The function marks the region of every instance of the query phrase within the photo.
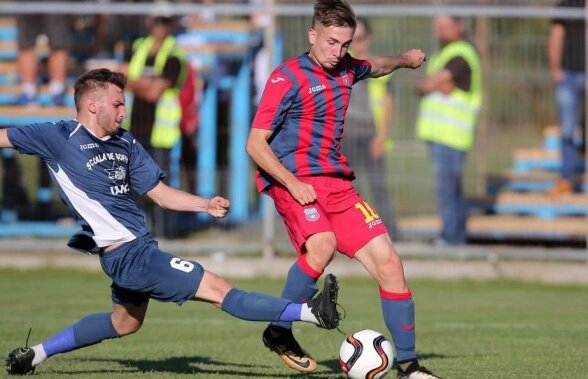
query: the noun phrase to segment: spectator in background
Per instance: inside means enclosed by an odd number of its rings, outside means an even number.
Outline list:
[[[147,34],[149,31],[145,22],[145,16],[141,14],[99,14],[97,16],[95,32],[96,58],[114,58],[120,60],[124,59],[124,52],[130,50],[132,42],[138,38]],[[144,0],[98,0],[99,3],[107,4],[110,3],[123,3],[128,4],[149,2]]]
[[[417,124],[417,137],[427,143],[435,177],[435,190],[437,198],[437,204],[442,222],[441,236],[435,242],[440,245],[457,245],[465,243],[467,235],[466,224],[467,207],[463,191],[463,172],[466,155],[473,145],[476,125],[481,104],[481,73],[479,56],[474,46],[465,39],[464,27],[460,19],[446,15],[436,16],[434,22],[436,37],[441,45],[441,50],[431,57],[427,65],[426,75],[419,83],[418,90],[422,96]]]
[[[181,133],[180,124],[182,113],[180,98],[180,91],[185,81],[187,70],[187,64],[184,55],[176,45],[176,41],[171,32],[174,26],[174,18],[168,3],[161,2],[154,4],[153,15],[148,21],[150,25],[150,33],[147,37],[137,39],[133,44],[127,67],[128,77],[128,88],[133,94],[133,100],[130,113],[130,121],[127,127],[154,158],[156,162],[164,171],[169,172],[170,168],[172,148],[180,141]],[[169,236],[172,232],[171,218],[157,206],[157,213],[153,215],[155,233],[160,236]]]
[[[388,228],[389,233],[393,239],[397,235],[391,200],[391,196],[386,179],[386,151],[391,148],[390,130],[392,125],[393,99],[391,76],[384,76],[357,82],[354,86],[348,109],[346,114],[344,132],[345,140],[341,147],[343,155],[347,156],[357,176],[356,184],[360,193],[366,193],[365,187],[366,181],[361,179],[369,178],[369,186],[371,190],[371,199],[376,210]],[[371,55],[370,49],[371,43],[371,27],[366,19],[356,18],[357,25],[350,49],[353,56],[359,59],[368,59]]]
[[[18,69],[21,80],[21,93],[15,101],[15,105],[30,105],[38,103],[38,79],[39,63],[37,58],[36,43],[38,35],[46,34],[49,41],[50,52],[48,57],[49,95],[49,105],[63,106],[65,101],[65,84],[68,68],[69,51],[71,47],[70,18],[63,14],[24,14],[16,16],[17,23]]]
[[[585,116],[584,102],[586,77],[585,72],[585,19],[566,19],[556,18],[551,21],[551,25],[548,44],[548,55],[551,77],[556,86],[556,97],[557,109],[561,138],[561,166],[560,177],[554,186],[547,193],[554,196],[568,194],[574,192],[574,183],[579,161],[578,153],[581,142],[575,138],[576,129],[582,126],[582,116]],[[584,0],[563,0],[558,3],[559,8],[573,7],[582,8],[586,5]]]

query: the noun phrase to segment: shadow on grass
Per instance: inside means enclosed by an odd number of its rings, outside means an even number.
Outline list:
[[[105,358],[97,359],[83,359],[87,362],[104,363],[105,369],[97,368],[93,370],[51,370],[51,373],[73,377],[85,374],[122,374],[137,375],[143,373],[193,374],[205,377],[212,374],[243,378],[300,378],[301,374],[291,369],[287,375],[282,372],[288,369],[283,366],[275,365],[263,365],[220,361],[207,357],[172,357],[160,360],[142,359],[109,359]],[[319,362],[319,371],[309,374],[304,374],[304,379],[319,379],[340,378],[342,374],[337,359]],[[321,373],[321,366],[325,367],[327,371]],[[118,369],[115,365],[120,365]]]
[[[106,373],[135,375],[143,373],[163,373],[205,375],[224,375],[242,378],[300,378],[301,373],[291,370],[286,374],[282,373],[286,368],[279,363],[270,365],[265,365],[229,362],[216,360],[209,357],[171,357],[159,360],[147,359],[111,359],[105,358],[83,359],[84,362],[103,363],[106,367],[93,370],[73,370],[69,371],[57,370],[51,370],[55,374],[73,376],[78,376],[84,374],[106,374]],[[304,379],[318,379],[341,378],[342,372],[337,359],[320,361],[318,371],[304,375]],[[446,355],[433,353],[421,353],[420,358],[424,360],[431,359],[445,359]]]

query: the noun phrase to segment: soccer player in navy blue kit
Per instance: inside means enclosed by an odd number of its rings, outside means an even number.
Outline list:
[[[306,321],[327,329],[337,328],[340,316],[336,309],[338,287],[334,275],[326,278],[323,292],[305,304],[254,292],[246,292],[236,288],[222,278],[206,270],[198,263],[173,256],[160,250],[156,241],[151,237],[146,223],[130,192],[148,195],[161,208],[179,211],[206,212],[213,217],[220,218],[225,216],[229,208],[229,201],[221,197],[206,199],[170,187],[163,182],[165,175],[131,134],[121,128],[120,124],[126,116],[124,92],[126,81],[125,75],[105,69],[97,69],[84,74],[76,82],[74,95],[77,111],[77,119],[55,123],[42,123],[0,130],[0,148],[13,147],[21,153],[36,155],[45,161],[62,200],[83,227],[82,231],[71,239],[69,245],[75,248],[98,254],[104,271],[112,280],[113,312],[89,314],[76,323],[37,345],[13,350],[5,360],[8,374],[22,375],[34,372],[36,366],[51,356],[92,345],[107,339],[118,338],[136,332],[142,325],[150,298],[182,305],[187,299],[208,302],[237,318],[259,321]]]
[[[375,209],[358,194],[353,185],[354,174],[348,161],[340,149],[344,141],[344,121],[353,84],[363,79],[387,75],[400,68],[419,68],[426,57],[422,50],[412,49],[400,56],[382,56],[362,60],[353,58],[347,51],[352,41],[356,25],[354,12],[345,0],[318,0],[315,4],[312,25],[308,32],[310,51],[289,59],[273,71],[268,80],[252,125],[246,150],[258,166],[257,181],[259,190],[271,196],[278,212],[282,217],[298,258],[291,267],[281,296],[296,301],[312,298],[318,290],[316,283],[337,251],[360,262],[378,284],[384,320],[392,336],[396,350],[399,379],[439,379],[419,363],[415,348],[415,321],[412,294],[405,279],[401,260],[394,248],[386,227]],[[265,345],[280,356],[287,365],[298,371],[310,372],[316,369],[318,363],[299,344],[293,336],[290,323],[279,322],[270,324],[261,337]]]

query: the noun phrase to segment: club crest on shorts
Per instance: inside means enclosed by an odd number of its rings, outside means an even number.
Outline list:
[[[318,213],[317,209],[313,207],[314,208],[308,208],[304,209],[304,212],[306,220],[313,222],[319,219],[320,218],[320,214]]]

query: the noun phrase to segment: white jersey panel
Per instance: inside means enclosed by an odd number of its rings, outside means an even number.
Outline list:
[[[134,234],[116,219],[97,201],[89,198],[87,194],[74,185],[65,172],[58,165],[58,171],[55,171],[48,165],[50,171],[52,172],[57,183],[73,207],[92,229],[94,234],[94,239],[98,247],[107,246],[113,244],[132,241],[137,237]]]

